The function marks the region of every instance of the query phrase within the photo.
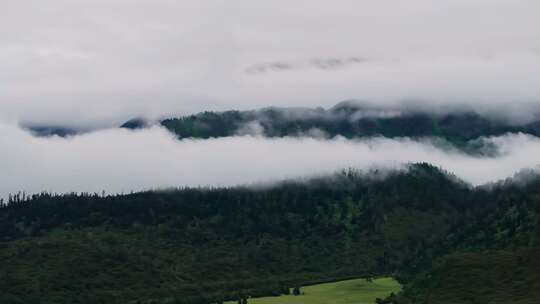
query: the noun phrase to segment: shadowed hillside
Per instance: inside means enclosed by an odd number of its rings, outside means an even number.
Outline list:
[[[320,108],[315,109],[275,108],[270,108],[254,111],[205,112],[194,115],[163,120],[161,124],[180,138],[202,138],[223,137],[248,134],[262,135],[270,137],[301,136],[329,137],[342,136],[348,138],[356,138],[382,136],[390,138],[401,137],[437,137],[467,152],[474,153],[490,153],[489,147],[485,147],[479,138],[489,136],[497,136],[509,133],[523,133],[540,136],[540,120],[517,125],[503,119],[483,116],[474,112],[461,111],[444,114],[433,114],[419,110],[380,109],[371,107],[366,107],[353,103],[343,102],[328,110]],[[127,123],[123,126],[129,128],[132,124]]]
[[[432,260],[456,250],[482,250],[486,248],[538,245],[538,180],[533,179],[527,185],[501,184],[490,190],[474,189],[429,165],[417,164],[405,171],[360,173],[348,170],[333,176],[303,181],[290,181],[275,185],[256,188],[241,187],[226,189],[185,189],[163,192],[147,192],[121,196],[75,195],[52,196],[46,194],[32,197],[14,196],[0,211],[0,256],[5,264],[0,271],[1,303],[33,303],[45,298],[48,303],[123,303],[137,300],[161,303],[206,303],[248,296],[277,295],[293,285],[355,277],[393,274],[402,284],[414,280],[416,274],[429,269]],[[479,223],[490,218],[491,227]],[[520,219],[508,221],[509,215]]]
[[[429,272],[419,275],[407,288],[404,294],[388,299],[388,303],[402,304],[407,303],[446,304],[503,303],[519,303],[523,304],[540,302],[540,249],[526,249],[457,254],[451,255],[443,259]]]

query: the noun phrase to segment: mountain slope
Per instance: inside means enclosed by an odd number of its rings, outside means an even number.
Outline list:
[[[241,297],[278,294],[293,285],[354,277],[392,274],[403,283],[415,281],[417,274],[429,270],[433,260],[457,250],[463,251],[538,245],[540,180],[534,177],[527,185],[501,184],[490,190],[469,187],[448,174],[426,164],[415,164],[406,171],[360,173],[353,171],[307,181],[290,181],[275,185],[256,188],[204,189],[183,189],[165,192],[147,192],[121,196],[73,195],[56,196],[42,195],[29,199],[16,196],[0,210],[0,256],[4,264],[0,271],[1,303],[31,303],[45,300],[49,303],[121,303],[152,300],[156,303],[206,303]],[[491,226],[484,225],[482,219],[490,219]],[[521,220],[507,220],[509,216],[516,216]]]
[[[342,136],[349,138],[380,136],[392,138],[397,137],[439,137],[460,147],[466,147],[467,143],[481,137],[502,135],[508,133],[515,133],[519,132],[539,136],[540,132],[540,119],[535,121],[517,125],[505,120],[485,116],[472,112],[449,112],[445,114],[432,114],[418,110],[408,110],[368,108],[345,102],[327,110],[321,108],[313,109],[304,109],[270,108],[254,111],[205,112],[189,116],[163,120],[161,124],[180,138],[199,138],[222,137],[246,134],[254,134],[272,137],[297,136],[325,136],[329,137]]]
[[[524,122],[518,122],[465,110],[454,110],[431,112],[417,108],[379,108],[351,102],[342,102],[329,109],[317,108],[278,108],[274,107],[250,111],[205,112],[176,118],[169,118],[154,122],[139,118],[132,119],[122,124],[120,128],[139,129],[159,124],[180,138],[196,138],[203,139],[243,135],[259,135],[269,137],[303,136],[318,137],[331,137],[342,136],[349,139],[378,136],[383,136],[388,138],[405,137],[417,138],[428,137],[436,138],[443,144],[450,144],[468,153],[490,155],[496,153],[491,146],[482,140],[483,137],[500,136],[509,133],[522,133],[540,137],[540,116],[535,119]],[[63,137],[78,135],[88,131],[56,126],[30,126],[26,127],[36,136],[48,136],[55,135]]]
[[[531,304],[540,302],[540,248],[534,249],[522,249],[479,252],[455,254],[446,257],[431,270],[418,276],[406,289],[403,294],[390,298],[387,302],[396,304],[415,303],[438,304],[511,303]]]

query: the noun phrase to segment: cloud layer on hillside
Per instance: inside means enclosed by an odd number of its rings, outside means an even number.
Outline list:
[[[494,158],[484,158],[468,156],[455,151],[445,151],[426,141],[420,142],[407,139],[395,140],[380,138],[353,141],[344,139],[286,138],[272,139],[248,136],[203,140],[177,140],[165,130],[157,127],[136,131],[116,129],[96,132],[67,139],[55,137],[47,138],[36,138],[13,126],[0,125],[0,145],[2,149],[0,156],[0,197],[19,191],[34,193],[43,191],[60,192],[98,192],[117,193],[156,188],[187,186],[228,186],[247,183],[276,181],[285,178],[303,177],[318,174],[331,173],[336,170],[349,167],[364,169],[375,167],[397,168],[409,162],[430,162],[454,173],[470,183],[479,184],[511,176],[520,169],[534,167],[540,163],[540,139],[524,135],[510,135],[488,139],[500,149],[501,156]]]
[[[78,2],[59,0],[46,4],[36,0],[23,1],[7,0],[0,14],[0,121],[92,126],[112,125],[137,116],[153,117],[209,110],[257,108],[263,106],[329,106],[344,99],[361,99],[381,104],[406,99],[420,100],[435,107],[441,104],[461,103],[504,111],[514,102],[539,104],[540,70],[540,2],[535,0],[463,0],[445,1],[413,0],[404,2],[359,0],[240,1],[100,0]]]

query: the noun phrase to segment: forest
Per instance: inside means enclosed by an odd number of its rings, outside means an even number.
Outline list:
[[[447,290],[445,286],[425,278],[441,277],[437,282],[453,282],[453,265],[463,260],[460,254],[481,255],[493,251],[493,261],[514,261],[523,264],[524,258],[537,257],[540,244],[540,176],[526,171],[517,178],[477,187],[468,185],[449,173],[426,163],[410,164],[406,170],[376,170],[365,172],[349,169],[330,175],[307,179],[289,180],[274,184],[242,186],[227,188],[185,188],[117,195],[91,194],[44,194],[28,196],[23,193],[10,196],[0,207],[0,257],[4,264],[0,271],[0,303],[139,303],[218,303],[250,297],[278,295],[295,286],[360,277],[392,276],[405,286],[403,292],[385,300],[389,303],[421,303]],[[463,303],[473,303],[480,296],[473,291]],[[535,276],[537,271],[522,270],[522,276]],[[488,290],[498,288],[494,283]]]
[[[498,154],[497,148],[482,139],[492,136],[500,136],[511,133],[521,133],[540,137],[540,120],[537,119],[518,123],[510,119],[464,110],[435,113],[420,109],[386,109],[369,107],[353,102],[341,102],[330,108],[283,108],[273,107],[247,111],[232,110],[221,112],[208,111],[179,117],[162,119],[154,121],[136,117],[124,123],[118,127],[132,130],[144,128],[157,124],[167,129],[179,139],[191,138],[202,139],[249,135],[269,137],[305,137],[334,138],[339,136],[350,139],[381,137],[390,138],[398,138],[405,137],[414,139],[431,138],[434,144],[446,149],[455,148],[472,155],[493,156]],[[36,125],[26,127],[34,136],[53,136],[68,137],[91,131],[84,129],[77,129],[59,126]]]
[[[203,139],[241,135],[259,135],[268,137],[309,136],[331,138],[341,136],[349,139],[379,136],[389,138],[405,137],[412,138],[438,138],[438,145],[451,146],[471,154],[496,155],[495,149],[482,141],[482,137],[499,136],[509,133],[522,133],[540,137],[540,121],[536,120],[518,123],[505,119],[465,110],[436,113],[427,112],[420,109],[398,110],[365,107],[353,102],[342,102],[329,109],[317,108],[269,108],[251,111],[205,112],[182,117],[160,120],[160,124],[181,139],[186,138],[199,138]],[[146,127],[145,120],[135,119],[125,123],[120,127],[133,129]]]

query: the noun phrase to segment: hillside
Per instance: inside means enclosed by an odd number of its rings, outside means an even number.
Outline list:
[[[538,203],[540,179],[533,179],[527,185],[505,184],[495,185],[493,189],[473,188],[427,164],[416,164],[405,171],[360,173],[347,170],[337,175],[301,181],[289,181],[266,187],[240,187],[225,189],[184,189],[162,192],[149,192],[115,196],[83,195],[12,197],[9,203],[0,209],[0,257],[5,265],[0,270],[1,303],[31,303],[46,299],[48,303],[121,303],[153,300],[158,303],[208,303],[248,296],[278,295],[286,288],[311,282],[336,280],[344,278],[392,274],[403,283],[414,281],[416,274],[429,269],[432,260],[457,250],[482,250],[489,248],[537,246],[539,238]]]
[[[444,258],[429,272],[419,275],[406,289],[405,293],[396,297],[391,297],[388,302],[398,304],[412,303],[443,304],[503,303],[508,304],[517,304],[540,303],[540,248],[526,249],[490,251],[471,253],[454,254]]]
[[[257,135],[269,137],[298,137],[303,136],[331,138],[341,136],[349,139],[379,136],[390,138],[404,137],[419,138],[434,138],[436,143],[446,148],[451,146],[469,154],[477,154],[492,156],[498,154],[493,146],[482,140],[483,137],[500,136],[509,133],[522,133],[540,137],[540,119],[520,123],[499,117],[481,114],[468,110],[450,111],[435,113],[420,109],[378,108],[350,102],[342,102],[328,109],[318,108],[278,108],[274,107],[248,111],[205,112],[174,118],[169,118],[153,122],[140,118],[134,118],[122,124],[120,128],[139,129],[159,124],[177,136],[178,139],[191,138],[205,139],[243,135]],[[72,136],[86,132],[71,128],[55,126],[26,126],[35,136],[48,136],[55,135],[63,137]]]
[[[160,124],[181,138],[201,138],[222,137],[247,134],[263,135],[269,137],[300,136],[314,136],[356,138],[378,136],[382,136],[390,138],[401,137],[437,137],[467,152],[484,152],[490,147],[482,147],[482,142],[477,141],[480,137],[493,136],[519,132],[536,136],[540,136],[540,120],[517,125],[503,119],[482,115],[472,111],[452,111],[442,114],[434,114],[418,109],[405,110],[401,109],[389,109],[368,107],[352,103],[341,103],[329,109],[322,109],[270,108],[252,111],[205,112],[184,117],[161,120]],[[123,126],[129,128],[135,124],[128,122]]]

